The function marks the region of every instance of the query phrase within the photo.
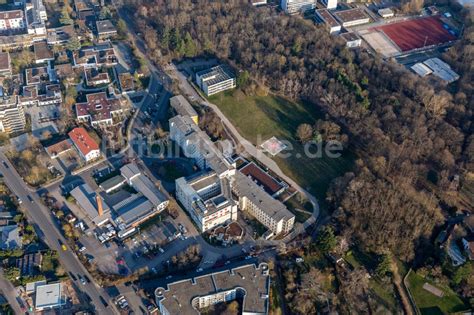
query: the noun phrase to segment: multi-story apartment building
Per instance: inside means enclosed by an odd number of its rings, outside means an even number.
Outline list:
[[[87,162],[91,161],[100,157],[100,150],[99,146],[96,141],[92,138],[84,128],[75,128],[68,134],[74,145],[77,149],[80,154],[84,159]]]
[[[202,233],[217,226],[237,220],[237,204],[232,200],[229,180],[225,177],[221,179],[214,171],[210,171],[192,178],[180,178],[176,180],[176,197],[189,213]]]
[[[178,115],[187,116],[191,118],[197,126],[198,122],[199,124],[199,119],[198,114],[196,111],[186,99],[183,95],[178,95],[171,98],[170,99],[170,103],[171,107],[175,110]]]
[[[258,267],[255,265],[246,265],[224,271],[212,273],[189,279],[182,280],[167,284],[166,288],[160,287],[155,290],[156,301],[161,314],[164,315],[173,315],[184,314],[188,315],[199,314],[201,309],[214,305],[218,303],[227,302],[237,299],[242,299],[242,314],[247,315],[263,315],[268,314],[270,281],[268,264],[262,263]]]
[[[287,14],[291,14],[302,13],[315,8],[316,6],[316,0],[281,0],[281,7]]]
[[[13,10],[9,11],[4,11],[0,12],[0,31],[17,30],[21,30],[26,28],[26,25],[24,13],[22,10]]]
[[[201,170],[210,169],[214,170],[217,174],[222,174],[226,172],[231,168],[231,164],[216,147],[207,134],[200,129],[189,116],[185,116],[177,115],[169,120],[170,130],[170,138],[177,143],[182,149],[186,157],[194,159],[197,165]]]
[[[224,66],[219,65],[196,73],[196,83],[207,96],[210,96],[217,93],[237,87],[236,86],[236,80],[235,76],[229,68]]]
[[[232,179],[231,185],[233,193],[239,197],[239,208],[244,211],[247,211],[261,223],[276,235],[290,232],[294,225],[295,217],[286,207],[283,203],[273,198],[261,187],[250,178],[239,172],[236,172]]]
[[[86,97],[86,102],[76,104],[76,114],[78,122],[89,122],[94,127],[104,126],[108,126],[113,125],[113,121],[114,117],[118,117],[123,111],[120,99],[116,98],[108,98],[106,92],[101,92],[97,93],[89,94]]]
[[[0,101],[0,131],[9,134],[23,131],[26,125],[26,121],[25,114],[23,108],[19,103],[17,95],[10,97],[3,97]]]

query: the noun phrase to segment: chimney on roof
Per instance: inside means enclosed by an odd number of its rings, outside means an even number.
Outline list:
[[[98,211],[98,215],[101,216],[103,215],[103,206],[101,197],[96,192],[96,199]]]

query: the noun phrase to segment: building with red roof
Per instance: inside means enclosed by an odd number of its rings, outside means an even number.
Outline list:
[[[240,169],[240,172],[249,177],[256,183],[261,187],[270,195],[273,197],[280,195],[285,189],[285,185],[282,184],[269,174],[256,165],[256,164],[252,162]]]
[[[74,145],[77,149],[80,154],[85,160],[87,162],[96,159],[100,157],[100,151],[99,146],[96,141],[92,138],[84,128],[75,128],[68,134]]]

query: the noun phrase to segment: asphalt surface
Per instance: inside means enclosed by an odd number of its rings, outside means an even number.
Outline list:
[[[17,298],[17,292],[13,285],[7,280],[5,279],[3,274],[3,270],[0,270],[0,294],[1,294],[7,299],[8,303],[13,310],[15,314],[25,314],[26,312],[27,311],[21,309],[21,307]]]
[[[97,314],[113,314],[117,311],[111,308],[110,298],[103,289],[93,282],[93,278],[82,265],[78,258],[68,246],[66,240],[59,232],[58,228],[49,211],[42,203],[42,201],[37,194],[31,191],[16,171],[3,152],[0,152],[0,171],[3,175],[5,183],[16,196],[22,200],[21,206],[29,220],[34,226],[39,238],[45,241],[51,249],[58,251],[59,255],[59,259],[62,265],[68,273],[73,273],[76,277],[79,275],[85,275],[92,281],[83,285],[79,283],[78,285],[90,298]],[[107,308],[101,303],[100,295],[110,304]],[[67,245],[67,250],[64,252],[61,248],[61,244]]]

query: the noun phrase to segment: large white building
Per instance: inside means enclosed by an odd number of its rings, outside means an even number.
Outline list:
[[[316,0],[281,0],[281,8],[288,14],[292,14],[301,13],[315,8],[316,6]]]
[[[25,28],[26,26],[24,14],[25,13],[21,10],[12,10],[10,11],[4,11],[0,12],[0,31],[13,30],[21,30]]]
[[[273,198],[261,187],[250,178],[239,172],[236,172],[231,182],[232,192],[239,197],[239,208],[244,211],[247,211],[261,223],[276,235],[290,232],[294,225],[295,217],[286,207],[283,203]]]
[[[232,89],[236,87],[236,80],[235,76],[229,68],[224,66],[219,65],[196,73],[196,82],[200,89],[208,96],[227,90]]]
[[[61,283],[55,283],[51,284],[38,285],[36,288],[35,303],[35,311],[44,311],[49,310],[60,307],[66,304],[66,299],[64,295],[63,297],[62,291],[62,287]]]
[[[23,108],[19,103],[17,95],[10,97],[6,97],[0,100],[0,131],[8,134],[23,131],[26,125],[26,121],[25,114]]]
[[[325,4],[327,9],[336,9],[337,7],[337,0],[323,0],[324,4]]]
[[[178,143],[178,144],[182,149],[185,156],[193,159],[201,170],[211,169],[220,174],[227,172],[230,167],[230,163],[217,148],[206,133],[199,128],[189,116],[185,116],[177,115],[169,120],[170,130],[170,139]]]
[[[221,179],[215,172],[211,171],[200,175],[196,177],[187,179],[183,177],[176,180],[176,197],[186,209],[202,233],[219,225],[237,220],[237,204],[232,200],[229,180],[225,177]]]
[[[201,309],[214,305],[218,303],[227,302],[237,299],[241,299],[242,303],[242,315],[263,315],[268,314],[270,282],[269,269],[267,264],[262,263],[259,265],[246,265],[223,271],[203,275],[198,277],[186,279],[167,284],[166,287],[160,287],[155,290],[156,301],[161,314],[164,315],[173,315],[184,314],[188,315],[199,314]]]

